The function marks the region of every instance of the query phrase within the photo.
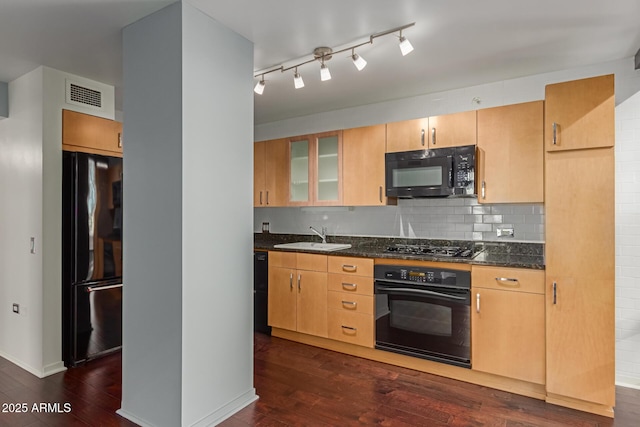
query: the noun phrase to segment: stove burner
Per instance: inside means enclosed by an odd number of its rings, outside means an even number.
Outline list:
[[[395,244],[397,245],[387,247],[385,252],[391,252],[403,254],[418,255],[428,255],[440,257],[451,257],[449,258],[457,257],[468,258],[473,256],[473,250],[464,247],[444,246],[411,245],[403,244]]]

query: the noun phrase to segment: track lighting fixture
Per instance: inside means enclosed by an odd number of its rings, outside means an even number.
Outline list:
[[[302,78],[300,74],[298,72],[296,66],[294,74],[294,87],[297,89],[302,88],[304,87],[304,83]]]
[[[254,90],[255,93],[261,95],[263,94],[265,86],[264,75],[263,73],[261,80],[255,85]]]
[[[355,66],[358,70],[359,71],[363,70],[366,66],[367,64],[366,60],[357,54],[355,53],[355,49],[352,49],[352,53],[351,57],[353,62]]]
[[[400,42],[399,46],[403,56],[411,52],[413,48],[410,42],[402,34],[403,30],[415,25],[415,23],[412,23],[370,35],[369,40],[334,51],[328,47],[318,47],[313,50],[313,58],[305,60],[296,64],[286,67],[282,65],[261,71],[254,75],[254,77],[262,77],[253,90],[257,94],[263,94],[265,85],[264,75],[270,73],[277,71],[283,72],[291,70],[294,70],[294,87],[297,89],[304,87],[304,83],[301,76],[298,72],[298,67],[310,63],[317,61],[321,61],[320,73],[322,81],[331,80],[331,74],[325,62],[330,60],[335,55],[341,53],[351,51],[350,58],[356,68],[360,71],[366,67],[367,61],[355,52],[355,49],[369,44],[373,44],[374,39],[383,36],[395,33],[399,33],[398,37]]]

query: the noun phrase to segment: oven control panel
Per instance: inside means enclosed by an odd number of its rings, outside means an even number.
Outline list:
[[[466,271],[445,269],[407,266],[381,265],[374,266],[374,276],[375,280],[380,281],[388,280],[396,282],[403,282],[409,284],[435,284],[459,287],[470,288],[470,272]]]

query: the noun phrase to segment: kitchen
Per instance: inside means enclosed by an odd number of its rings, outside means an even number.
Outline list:
[[[367,106],[339,112],[320,114],[316,120],[287,121],[279,124],[277,132],[272,125],[256,126],[255,140],[263,140],[288,135],[299,135],[331,129],[349,128],[368,125],[372,121],[383,123],[428,115],[468,110],[473,96],[464,96],[465,90],[449,92],[450,99],[457,99],[459,104],[450,106],[441,105],[447,101],[437,101],[442,95],[424,96],[404,102],[390,102],[382,115],[381,106]],[[271,216],[267,219],[271,224],[272,232],[291,232],[305,234],[309,225],[321,226],[325,215],[335,217],[335,227],[347,227],[343,234],[358,234],[358,228],[365,230],[362,234],[378,235],[387,233],[374,228],[383,221],[368,220],[371,216],[382,215],[385,222],[389,219],[395,224],[403,223],[402,232],[399,225],[390,232],[399,235],[403,232],[410,236],[412,231],[419,237],[427,237],[428,221],[409,209],[417,210],[422,207],[409,204],[398,207],[386,207],[373,209],[356,207],[352,212],[348,209],[324,212],[305,211],[301,208],[292,208],[292,213],[285,213],[291,219],[292,229],[285,228],[286,218],[279,219]],[[512,91],[512,81],[475,88],[470,87],[466,90],[481,93],[482,106],[502,105],[543,98],[542,89],[543,85],[530,83],[524,77],[519,91]],[[621,61],[557,74],[552,76],[548,76],[548,80],[565,81],[577,78],[614,72],[620,81],[616,83],[616,89],[622,91],[621,103],[624,108],[625,92],[625,83],[633,82],[634,77],[633,66],[629,61]],[[353,213],[364,213],[365,221],[360,221],[354,219]],[[259,231],[264,220],[260,219],[253,227],[253,231]],[[329,234],[341,234],[340,230],[332,229],[329,223]],[[533,206],[531,215],[542,215]],[[521,236],[517,222],[514,226],[517,236]],[[345,123],[345,116],[350,116],[349,123]],[[161,204],[156,213],[163,213]],[[414,216],[407,224],[408,215]],[[219,235],[211,235],[212,239],[219,238]],[[537,240],[534,236],[526,239]],[[417,223],[425,224],[418,228]],[[314,123],[323,123],[322,127]],[[419,102],[423,105],[414,105]]]

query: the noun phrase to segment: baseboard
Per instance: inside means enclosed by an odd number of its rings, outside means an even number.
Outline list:
[[[131,414],[121,408],[121,409],[116,410],[116,414],[117,414],[126,419],[140,426],[141,427],[153,427],[153,425],[143,420],[138,418]]]
[[[639,389],[640,391],[640,379],[636,378],[621,377],[617,377],[616,380],[616,386],[627,387],[625,388]]]
[[[0,356],[35,376],[39,378],[43,378],[50,375],[67,370],[64,366],[62,361],[47,365],[40,369],[34,367],[12,356],[0,351]]]
[[[258,399],[255,388],[251,388],[250,390],[203,418],[191,425],[193,427],[201,427],[217,425],[219,424]]]

